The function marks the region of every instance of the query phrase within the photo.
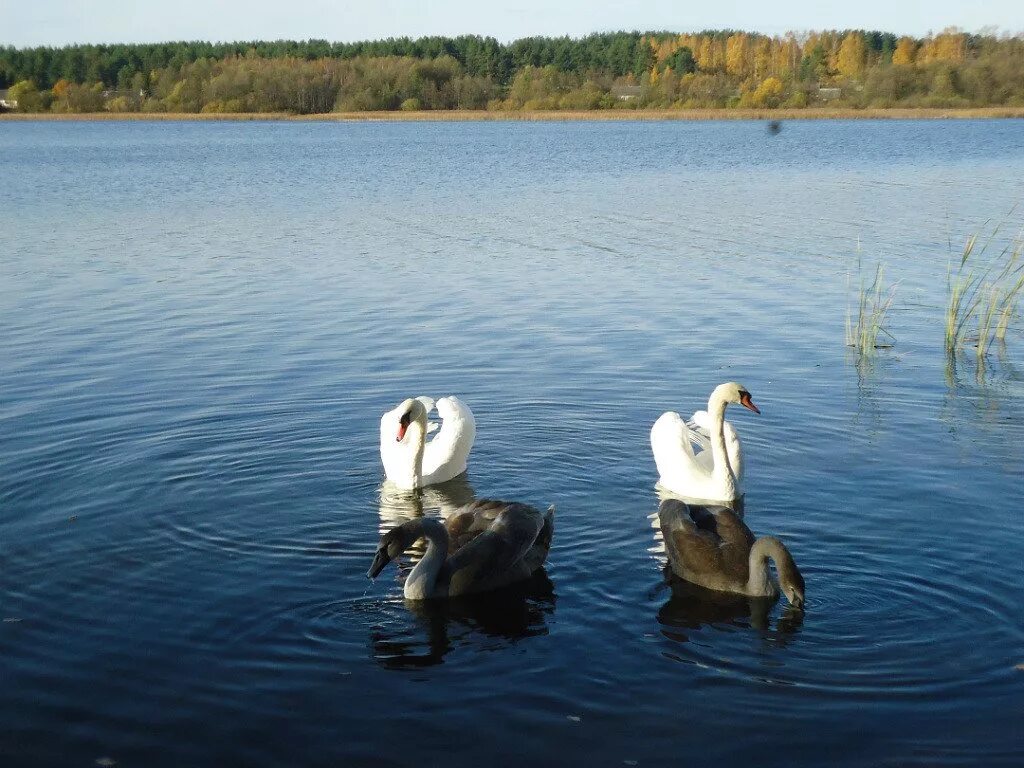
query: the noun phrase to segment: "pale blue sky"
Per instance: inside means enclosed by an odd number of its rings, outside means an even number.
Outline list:
[[[60,45],[75,42],[142,42],[189,39],[224,40],[324,38],[335,42],[401,36],[484,34],[506,41],[530,35],[582,35],[592,32],[624,29],[694,31],[710,28],[734,28],[774,33],[790,30],[837,28],[867,28],[919,35],[954,25],[974,32],[991,25],[1012,33],[1024,31],[1024,0],[848,0],[842,3],[823,0],[779,0],[775,2],[726,0],[648,0],[641,2],[596,3],[591,0],[389,0],[273,0],[29,0],[4,0],[0,5],[0,44],[27,45]]]

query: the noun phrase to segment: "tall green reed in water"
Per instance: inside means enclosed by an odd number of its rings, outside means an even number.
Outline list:
[[[886,318],[895,296],[896,284],[886,288],[884,281],[884,267],[880,264],[876,265],[873,278],[869,284],[864,277],[860,258],[857,263],[859,282],[856,297],[856,312],[848,305],[846,323],[846,345],[855,349],[860,359],[870,357],[877,349],[890,348],[895,342],[895,337],[886,327]]]
[[[960,349],[973,343],[978,363],[983,364],[993,342],[1003,342],[1024,290],[1024,240],[1019,236],[1010,240],[997,253],[993,247],[1001,227],[996,226],[979,249],[979,234],[972,235],[967,241],[955,269],[951,260],[947,270],[947,302],[945,322],[945,352],[952,359]]]

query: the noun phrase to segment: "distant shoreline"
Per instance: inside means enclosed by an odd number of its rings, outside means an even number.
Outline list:
[[[940,108],[831,109],[827,108],[775,109],[688,109],[668,110],[616,109],[577,111],[489,111],[481,110],[421,111],[379,111],[324,113],[298,115],[286,113],[71,113],[0,113],[0,121],[247,121],[412,122],[521,121],[651,121],[771,120],[886,119],[900,120],[925,119],[1024,119],[1024,107],[987,107],[954,109]]]

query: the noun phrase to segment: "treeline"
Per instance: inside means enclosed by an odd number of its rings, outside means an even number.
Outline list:
[[[150,44],[86,45],[21,49],[0,46],[0,88],[29,79],[42,89],[52,88],[60,79],[76,84],[101,82],[106,88],[130,88],[137,74],[148,75],[156,70],[175,69],[202,60],[218,60],[246,56],[264,59],[316,60],[401,57],[420,60],[453,57],[468,75],[488,78],[505,85],[522,67],[553,65],[566,72],[599,70],[619,77],[631,72],[638,75],[650,68],[651,50],[643,34],[623,32],[591,35],[584,38],[526,38],[504,45],[493,38],[479,36],[404,38],[348,43],[330,43],[325,40],[221,43],[181,42]]]
[[[801,107],[833,102],[847,107],[932,106],[1024,106],[1024,38],[972,35],[952,29],[920,39],[855,30],[769,36],[729,31],[690,34],[614,32],[581,38],[529,38],[506,44],[484,37],[400,39],[343,44],[326,42],[182,43],[20,49],[0,48],[0,87],[9,87],[7,103],[16,102],[18,111],[269,112],[317,113],[330,111],[492,109],[509,110],[631,108]]]

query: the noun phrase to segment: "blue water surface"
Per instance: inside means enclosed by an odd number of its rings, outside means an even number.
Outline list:
[[[6,765],[272,766],[545,765],[1020,765],[1024,760],[1024,614],[1020,599],[1024,558],[1024,342],[1020,320],[982,369],[968,352],[950,363],[942,352],[947,267],[972,233],[993,231],[998,250],[1023,224],[1024,121],[787,122],[775,137],[759,122],[517,123],[0,123],[0,751]],[[766,615],[744,600],[709,602],[663,580],[664,555],[651,519],[659,504],[647,430],[662,411],[701,409],[714,385],[735,378],[751,391],[763,414],[730,413],[746,444],[746,522],[787,542],[807,580],[807,611],[776,604]],[[405,604],[395,568],[371,585],[365,575],[381,530],[413,513],[437,514],[474,495],[558,505],[555,541],[545,572],[510,594],[446,606]],[[413,394],[460,395],[476,412],[478,438],[465,484],[407,499],[382,491],[377,447],[379,414]],[[897,345],[860,365],[843,343],[851,286],[881,262],[897,292],[888,323]]]

